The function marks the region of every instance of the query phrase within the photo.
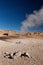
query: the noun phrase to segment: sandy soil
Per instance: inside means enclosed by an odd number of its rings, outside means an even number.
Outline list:
[[[43,65],[43,39],[37,39],[33,38],[30,38],[26,39],[18,39],[6,40],[7,41],[0,40],[0,65]],[[4,58],[4,54],[6,51],[12,53],[14,53],[16,51],[21,51],[22,52],[26,51],[30,54],[31,58],[27,58],[23,57],[22,58],[20,57],[16,57],[18,58],[12,59]],[[20,42],[18,41],[22,42],[19,44],[15,42]]]

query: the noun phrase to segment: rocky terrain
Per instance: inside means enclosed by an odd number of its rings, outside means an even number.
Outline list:
[[[0,30],[0,65],[43,65],[43,32],[30,32],[23,34],[18,33],[20,32],[10,31],[6,31]],[[15,55],[13,59],[11,59],[6,57],[5,59],[4,54],[6,52],[7,52],[11,54],[15,52],[28,52],[30,56],[29,58],[27,57],[22,56],[24,57],[21,57],[17,56],[16,58]]]
[[[43,32],[30,32],[22,33],[10,30],[0,30],[0,37],[3,36],[5,36],[9,38],[14,38],[12,37],[17,38],[40,38],[38,37],[43,38]]]

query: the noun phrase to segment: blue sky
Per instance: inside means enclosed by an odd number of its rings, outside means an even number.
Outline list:
[[[13,30],[20,31],[22,26],[22,23],[25,19],[26,21],[26,14],[30,15],[31,14],[32,14],[34,10],[39,10],[43,5],[43,1],[41,0],[38,1],[38,0],[33,1],[35,0],[0,0],[0,29],[9,30]],[[43,31],[43,23],[42,25],[37,27],[37,28],[33,26],[33,27],[30,28],[30,26],[28,31]]]

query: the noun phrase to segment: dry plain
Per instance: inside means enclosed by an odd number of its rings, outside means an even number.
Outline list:
[[[29,32],[25,34],[23,34],[23,35],[17,32],[13,31],[8,31],[0,30],[0,65],[43,65],[43,32]],[[10,53],[19,52],[28,52],[30,56],[30,58],[24,57],[17,57],[13,59],[5,58],[4,57],[4,53],[6,52]]]
[[[0,65],[43,65],[43,38],[36,38],[38,39],[34,38],[26,38],[24,39],[9,39],[5,41],[6,40],[0,40]],[[15,51],[19,51],[23,52],[26,51],[30,54],[31,58],[22,57],[21,59],[21,57],[13,58],[15,59],[4,58],[4,54],[5,52],[14,53]],[[18,42],[19,42],[20,40],[20,43],[15,43]]]

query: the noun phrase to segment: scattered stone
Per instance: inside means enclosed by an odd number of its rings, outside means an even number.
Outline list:
[[[16,42],[16,44],[20,44],[22,42],[18,41],[20,42]]]
[[[9,53],[10,52],[5,52],[4,54],[4,58],[14,59],[13,58],[13,54]]]
[[[22,56],[30,58],[30,56],[28,52],[25,52],[21,54],[21,58]]]
[[[21,56],[26,57],[30,58],[30,56],[28,52],[23,52],[25,53],[19,52],[12,53],[6,52],[4,54],[4,58],[14,59],[16,57],[23,57]]]
[[[11,54],[9,52],[5,52],[4,55],[4,57],[7,57]]]

